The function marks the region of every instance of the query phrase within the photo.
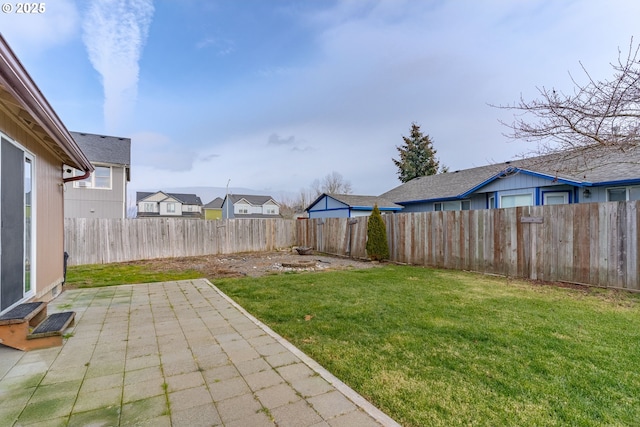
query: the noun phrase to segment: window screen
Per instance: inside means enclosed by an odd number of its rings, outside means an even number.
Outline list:
[[[520,194],[518,195],[509,195],[501,196],[501,207],[504,208],[514,207],[521,206],[529,206],[533,205],[532,198],[532,194]]]

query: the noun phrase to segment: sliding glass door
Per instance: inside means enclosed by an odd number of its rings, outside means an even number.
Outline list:
[[[33,157],[21,147],[8,139],[1,137],[0,160],[1,167],[0,176],[0,217],[1,221],[0,230],[0,311],[4,310],[34,293],[32,264],[34,251],[33,238]]]

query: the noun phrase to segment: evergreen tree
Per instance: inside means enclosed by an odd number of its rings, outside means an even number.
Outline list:
[[[412,125],[410,137],[403,136],[404,146],[396,147],[400,155],[399,159],[392,159],[394,163],[398,168],[398,174],[400,181],[404,183],[418,177],[437,174],[440,166],[438,159],[436,157],[436,151],[433,147],[433,143],[428,135],[424,135],[420,130],[420,126],[414,122]],[[447,167],[443,166],[443,170]]]
[[[377,204],[376,204],[371,215],[368,219],[367,228],[367,235],[366,250],[369,257],[373,260],[383,260],[389,258],[389,251],[385,224]]]

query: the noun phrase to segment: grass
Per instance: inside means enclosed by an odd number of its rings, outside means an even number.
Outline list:
[[[584,426],[635,425],[640,418],[640,295],[597,289],[566,289],[467,273],[405,266],[385,266],[380,268],[352,271],[271,275],[259,278],[217,279],[213,283],[256,316],[404,426],[507,425]],[[194,272],[147,272],[141,266],[109,265],[70,268],[69,275],[78,286],[94,286],[194,278]]]
[[[611,291],[564,289],[453,271],[438,271],[406,266],[388,266],[383,268],[345,272],[314,273],[268,276],[260,278],[215,280],[215,284],[240,304],[404,426],[500,425],[579,425],[583,426],[634,425],[640,418],[640,301],[637,295]]]
[[[178,271],[174,270],[164,271],[159,271],[147,268],[142,265],[137,265],[126,263],[73,266],[68,267],[65,285],[69,288],[84,288],[110,286],[126,284],[148,283],[203,278],[202,273],[195,270],[184,270]]]

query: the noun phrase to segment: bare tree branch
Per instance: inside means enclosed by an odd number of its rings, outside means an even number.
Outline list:
[[[351,183],[347,180],[345,180],[341,174],[335,171],[327,175],[321,180],[316,178],[311,184],[308,189],[301,189],[295,199],[291,200],[286,200],[285,205],[295,212],[301,212],[305,209],[316,199],[323,193],[344,194],[351,194],[352,189]]]
[[[594,79],[581,62],[582,72],[586,75],[586,83],[580,83],[570,74],[571,79],[575,87],[572,94],[566,94],[556,90],[537,87],[539,98],[527,102],[521,95],[519,102],[512,105],[502,105],[493,107],[514,111],[514,117],[512,122],[499,121],[510,130],[505,136],[514,139],[537,143],[537,149],[532,151],[538,155],[578,150],[579,155],[591,162],[601,158],[600,151],[620,150],[623,152],[640,145],[640,45],[635,46],[632,38],[626,55],[619,49],[617,63],[610,64],[614,71],[612,79],[599,81]]]

